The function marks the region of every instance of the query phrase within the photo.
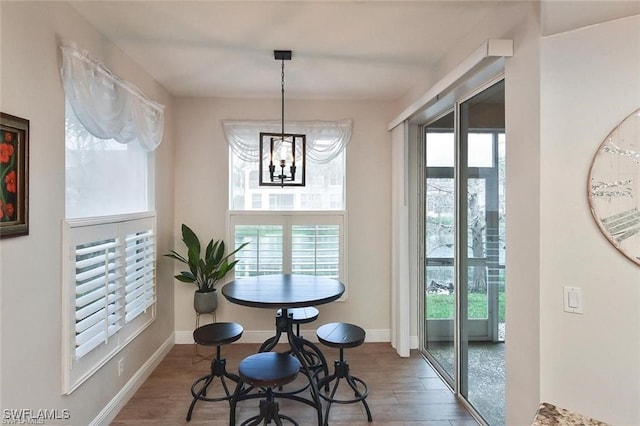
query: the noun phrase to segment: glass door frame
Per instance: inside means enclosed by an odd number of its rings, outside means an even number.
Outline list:
[[[462,357],[468,361],[468,348],[462,346],[468,344],[468,339],[463,338],[462,332],[468,332],[461,324],[460,315],[467,304],[467,272],[463,272],[463,268],[468,268],[467,254],[461,256],[463,250],[468,251],[466,218],[467,212],[467,190],[462,191],[461,184],[467,184],[467,179],[476,177],[486,179],[480,170],[477,176],[463,172],[461,164],[467,164],[466,152],[460,148],[460,105],[504,79],[504,73],[500,73],[478,85],[463,96],[449,95],[439,100],[440,108],[432,106],[431,113],[425,121],[423,113],[421,121],[416,123],[419,137],[418,150],[419,165],[417,169],[418,211],[418,259],[419,319],[418,330],[420,351],[431,363],[442,378],[482,425],[487,423],[466,399],[468,395],[466,382],[463,385],[461,378],[469,373]],[[426,244],[426,182],[427,177],[426,156],[426,128],[453,111],[454,117],[454,130],[455,158],[453,167],[455,207],[455,246],[453,263],[454,275],[455,314],[453,319],[454,337],[454,377],[450,376],[427,349],[426,286],[426,269],[427,265]],[[498,337],[498,309],[497,290],[489,287],[487,282],[488,304],[494,303],[491,299],[496,298],[494,307],[488,306],[487,319],[487,340],[496,341]],[[458,291],[463,278],[465,291]],[[497,156],[497,142],[494,137],[494,149]],[[460,194],[465,194],[465,200],[460,199]],[[462,214],[466,217],[461,220]],[[469,312],[465,309],[465,315]]]
[[[435,115],[428,121],[419,126],[420,142],[418,146],[418,157],[423,161],[418,168],[419,212],[418,216],[419,254],[420,264],[418,268],[418,278],[420,294],[419,325],[419,349],[430,362],[441,377],[454,392],[458,388],[457,383],[458,371],[459,371],[457,351],[458,307],[458,300],[457,291],[454,291],[454,316],[450,321],[452,321],[452,327],[445,327],[448,329],[452,328],[453,332],[452,340],[454,353],[453,366],[453,375],[451,375],[436,357],[428,350],[427,335],[428,320],[425,315],[427,311],[426,300],[427,289],[426,284],[426,271],[428,264],[426,237],[427,230],[424,218],[426,218],[427,184],[426,149],[426,130],[429,126],[453,113],[453,122],[456,123],[458,118],[456,105],[454,104]],[[455,161],[454,157],[453,173],[449,174],[443,166],[440,171],[445,173],[440,173],[433,178],[450,178],[456,181]],[[455,289],[456,275],[456,255],[455,250],[451,259],[451,265],[433,265],[437,266],[453,266],[453,280]],[[455,124],[453,128],[454,138],[454,146],[457,146],[458,134]],[[457,198],[457,189],[454,187],[454,198]],[[454,217],[457,217],[456,206],[454,206]],[[449,321],[448,319],[442,319],[438,321]],[[458,150],[454,148],[454,153]],[[456,222],[455,229],[458,226]]]

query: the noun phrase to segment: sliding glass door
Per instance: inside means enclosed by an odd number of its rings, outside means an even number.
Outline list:
[[[505,234],[504,193],[505,176],[504,171],[505,138],[504,125],[504,82],[500,81],[467,98],[455,102],[448,111],[426,123],[424,127],[424,272],[423,276],[424,304],[423,350],[453,389],[489,424],[504,424],[504,238]]]
[[[456,195],[455,184],[455,144],[454,111],[450,111],[425,127],[426,168],[425,227],[425,318],[425,348],[430,355],[437,362],[449,384],[453,387],[456,379],[454,336],[455,336],[455,317],[456,309],[454,285],[456,275],[454,262],[456,246],[455,229]]]

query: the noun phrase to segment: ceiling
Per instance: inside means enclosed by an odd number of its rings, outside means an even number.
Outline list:
[[[285,62],[285,89],[287,98],[322,99],[369,99],[390,100],[397,99],[413,87],[425,81],[441,59],[469,30],[483,21],[500,3],[510,0],[488,1],[430,0],[418,1],[237,1],[71,1],[71,5],[95,27],[141,66],[172,94],[177,96],[279,98],[281,87],[281,62],[274,59],[272,50],[293,50],[293,59]]]

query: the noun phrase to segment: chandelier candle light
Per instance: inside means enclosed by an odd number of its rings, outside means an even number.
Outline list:
[[[292,52],[288,50],[274,50],[274,59],[282,61],[281,86],[281,133],[260,132],[260,141],[259,186],[305,186],[305,154],[306,136],[302,134],[289,134],[284,132],[284,61],[292,59]],[[277,167],[274,163],[274,156],[278,156],[280,170],[276,172]],[[268,168],[263,165],[268,159]],[[296,166],[297,155],[299,159]]]

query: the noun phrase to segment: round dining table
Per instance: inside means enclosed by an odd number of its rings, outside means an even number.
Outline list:
[[[323,425],[322,418],[322,406],[316,381],[319,372],[329,375],[325,357],[317,346],[294,332],[292,315],[287,310],[291,308],[301,308],[326,304],[338,299],[343,295],[345,288],[344,284],[335,279],[320,276],[296,274],[272,274],[241,278],[232,281],[223,286],[222,293],[231,303],[250,307],[280,310],[280,314],[276,316],[276,334],[261,345],[260,352],[269,351],[275,348],[282,334],[286,335],[290,347],[289,351],[298,358],[302,366],[302,372],[309,380],[311,400],[298,395],[299,391],[278,393],[279,396],[308,404],[317,410],[318,425]],[[244,393],[239,398],[246,399],[259,396]],[[311,362],[314,356],[320,361],[314,366]],[[235,419],[230,420],[235,424]]]
[[[292,308],[314,306],[329,303],[341,297],[345,290],[344,284],[335,279],[320,276],[296,274],[275,274],[271,275],[262,275],[236,279],[226,284],[222,289],[222,293],[230,302],[240,305],[261,308]]]

